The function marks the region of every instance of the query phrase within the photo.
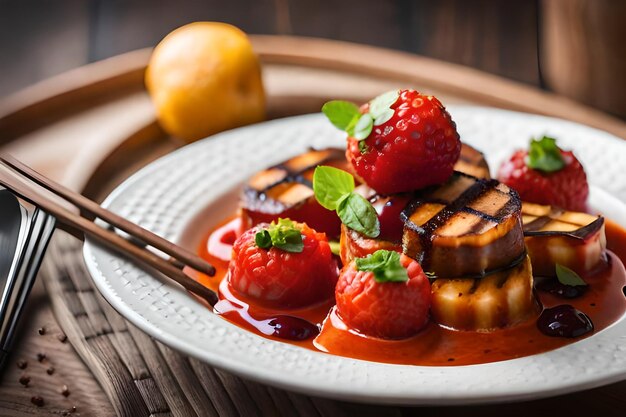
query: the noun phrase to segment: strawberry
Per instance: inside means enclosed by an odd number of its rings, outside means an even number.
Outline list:
[[[393,251],[380,250],[364,258],[358,258],[343,268],[335,290],[336,306],[339,317],[351,328],[368,336],[387,339],[396,339],[409,337],[417,333],[427,324],[431,297],[430,284],[419,263],[405,256]]]
[[[381,194],[390,194],[409,191],[444,182],[453,172],[453,167],[460,155],[461,145],[455,124],[439,100],[432,96],[422,94],[414,90],[402,90],[385,93],[360,108],[351,107],[345,102],[335,101],[325,104],[322,110],[334,125],[348,132],[348,141],[346,155],[360,179]]]
[[[337,266],[325,234],[316,232],[305,224],[297,223],[284,219],[279,219],[277,223],[267,224],[260,224],[246,231],[235,241],[229,266],[229,284],[235,292],[270,307],[286,308],[301,307],[323,301],[332,297],[338,274]]]
[[[589,188],[585,172],[581,164],[571,151],[564,151],[557,146],[555,139],[544,136],[541,140],[531,140],[530,150],[518,150],[510,158],[502,164],[498,172],[498,179],[505,184],[517,191],[523,201],[556,206],[570,211],[585,211]]]

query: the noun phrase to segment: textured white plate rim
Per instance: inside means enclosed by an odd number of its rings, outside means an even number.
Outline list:
[[[215,353],[162,330],[157,323],[151,323],[114,292],[98,264],[97,257],[106,252],[87,241],[84,250],[87,265],[98,289],[112,306],[135,325],[169,346],[223,369],[264,383],[313,395],[369,402],[403,404],[461,404],[495,402],[544,397],[597,386],[620,380],[626,377],[626,367],[606,369],[601,373],[582,373],[571,379],[552,380],[545,384],[509,387],[505,384],[498,384],[488,390],[470,386],[459,390],[451,386],[436,393],[403,389],[402,384],[390,390],[375,391],[367,387],[377,388],[374,383],[356,387],[349,384],[338,384],[329,379],[326,384],[292,376],[289,372],[278,372],[245,364],[226,356]],[[401,375],[406,368],[420,369],[427,384],[429,376],[437,377],[436,370],[470,384],[472,375],[485,369],[505,367],[507,371],[517,372],[536,358],[556,352],[576,356],[580,346],[610,332],[615,333],[616,323],[608,329],[580,342],[545,354],[490,364],[456,367],[408,367],[400,365],[377,364],[332,356],[333,360],[346,361],[357,367],[366,365],[378,372],[389,372]],[[204,142],[198,142],[166,156],[151,164],[127,180],[108,197],[103,205],[108,206],[126,193],[130,186],[166,165],[171,160],[190,154],[194,148],[206,146]],[[215,136],[241,134],[247,130],[254,130],[260,127],[279,126],[286,121],[291,123],[308,122],[321,116],[317,115],[307,115],[276,120],[231,131]],[[451,106],[455,112],[499,112],[503,117],[520,116],[545,119],[546,124],[554,123],[555,119],[500,110],[467,106]],[[612,206],[617,214],[626,212],[622,203],[610,195],[594,187],[592,191],[592,199],[601,201],[600,206]],[[306,351],[316,360],[327,361],[330,355]],[[244,331],[228,323],[231,332]],[[559,123],[570,124],[579,127],[571,122],[555,120]],[[266,342],[266,339],[253,335],[257,340]],[[624,320],[619,320],[620,327],[624,327]]]

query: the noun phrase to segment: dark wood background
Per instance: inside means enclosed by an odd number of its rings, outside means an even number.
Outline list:
[[[622,117],[626,117],[626,57],[623,41],[626,37],[626,0],[346,0],[169,0],[0,0],[0,96],[6,95],[35,82],[71,68],[131,50],[154,45],[173,29],[189,22],[203,20],[225,21],[237,25],[248,33],[310,36],[350,41],[407,51],[472,67],[542,88],[550,89]]]

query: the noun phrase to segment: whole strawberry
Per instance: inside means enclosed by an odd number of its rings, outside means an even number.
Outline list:
[[[431,300],[431,289],[429,281],[418,262],[394,251],[379,250],[363,258],[357,258],[343,268],[335,290],[336,306],[339,317],[352,329],[371,337],[387,339],[397,339],[410,337],[417,333],[428,323]]]
[[[280,219],[270,224],[262,223],[245,232],[234,242],[228,277],[230,286],[238,294],[252,299],[263,306],[282,308],[302,307],[320,302],[332,297],[338,274],[336,262],[333,258],[329,244],[324,233],[319,233],[302,223],[293,222],[287,219]]]
[[[529,151],[519,150],[514,153],[510,159],[502,164],[498,173],[498,179],[518,192],[522,200],[533,203],[557,206],[566,210],[579,211],[585,211],[589,188],[585,172],[581,164],[571,151],[564,151],[557,146],[555,139],[545,136],[539,140],[531,140]]]
[[[409,191],[444,182],[452,174],[453,168],[460,154],[461,144],[455,123],[437,98],[422,94],[414,90],[396,90],[381,95],[359,109],[354,104],[341,101],[332,101],[325,104],[322,110],[334,125],[348,133],[348,141],[346,155],[360,179],[381,194],[390,194]]]

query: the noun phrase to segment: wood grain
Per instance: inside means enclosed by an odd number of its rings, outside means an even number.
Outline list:
[[[555,91],[568,97],[622,117],[626,119],[626,48],[623,43],[626,38],[626,26],[623,21],[626,14],[626,2],[607,0],[543,0],[542,7],[541,67],[548,87]]]

